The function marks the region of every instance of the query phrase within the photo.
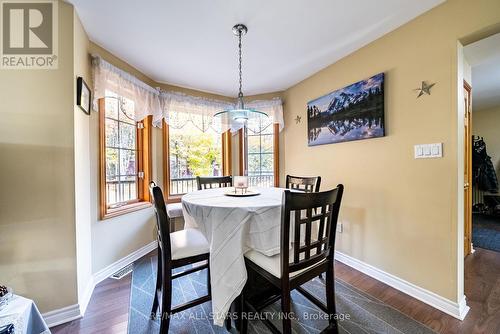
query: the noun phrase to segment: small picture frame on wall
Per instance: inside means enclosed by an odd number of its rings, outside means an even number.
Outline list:
[[[77,80],[77,104],[86,114],[90,115],[92,102],[91,101],[91,93],[90,89],[82,77],[78,77]]]

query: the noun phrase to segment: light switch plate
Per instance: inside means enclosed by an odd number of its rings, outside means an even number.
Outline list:
[[[443,155],[442,143],[435,143],[431,144],[423,144],[415,145],[414,148],[414,155],[415,159],[437,158],[441,158]]]

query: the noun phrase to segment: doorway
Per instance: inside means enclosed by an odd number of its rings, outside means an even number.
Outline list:
[[[464,257],[472,254],[476,248],[500,253],[500,189],[499,185],[500,165],[500,34],[496,34],[464,47],[465,62],[470,66],[470,73],[464,75],[464,141]]]
[[[465,46],[458,42],[458,78],[457,82],[458,142],[464,148],[458,150],[459,163],[458,186],[458,206],[459,210],[458,225],[457,288],[460,314],[475,319],[473,328],[468,328],[465,332],[476,333],[498,333],[498,313],[492,310],[491,305],[497,305],[500,301],[498,293],[498,279],[500,275],[500,201],[496,202],[500,197],[497,175],[500,176],[500,33]]]

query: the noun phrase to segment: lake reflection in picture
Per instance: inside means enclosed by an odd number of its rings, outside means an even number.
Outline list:
[[[311,146],[380,137],[385,136],[384,111],[384,73],[380,73],[368,79],[360,81],[335,91],[311,101],[307,104],[308,120],[308,144]]]

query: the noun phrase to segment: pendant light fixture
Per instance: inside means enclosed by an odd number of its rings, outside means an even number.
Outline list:
[[[235,108],[230,109],[219,112],[214,115],[217,116],[228,116],[232,121],[241,122],[245,122],[253,115],[262,115],[267,117],[267,114],[263,112],[254,109],[246,108],[244,102],[244,96],[242,90],[242,36],[246,34],[248,30],[244,24],[236,24],[232,29],[233,33],[238,37],[238,44],[239,56],[238,60],[239,66],[238,70],[239,78],[239,92],[238,94]]]

